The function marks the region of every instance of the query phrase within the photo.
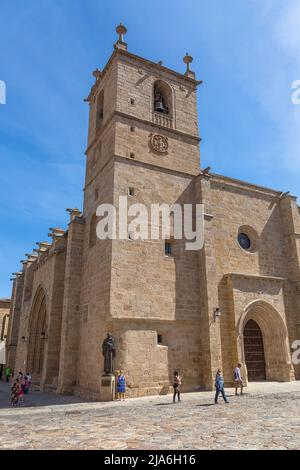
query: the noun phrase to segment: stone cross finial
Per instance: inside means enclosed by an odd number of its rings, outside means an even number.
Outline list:
[[[124,36],[127,32],[127,30],[125,26],[121,23],[117,26],[116,31],[118,35],[119,33],[119,37],[117,42],[115,45],[115,47],[120,49],[127,50],[127,44],[124,40]]]
[[[185,75],[191,78],[195,78],[195,73],[190,70],[190,65],[194,58],[187,53],[186,54],[183,59],[183,61],[186,65],[186,70]]]

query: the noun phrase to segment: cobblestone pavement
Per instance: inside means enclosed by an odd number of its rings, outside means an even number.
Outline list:
[[[0,384],[0,449],[145,449],[149,450],[160,449],[300,449],[300,381],[289,383],[252,383],[245,390],[245,395],[237,397],[233,396],[233,389],[226,390],[230,401],[227,406],[221,398],[218,405],[213,404],[213,392],[203,392],[182,394],[182,402],[173,405],[171,396],[148,397],[105,403],[83,401],[74,397],[64,397],[33,392],[26,398],[27,402],[24,407],[10,409],[7,405],[9,398],[9,387],[5,384]]]

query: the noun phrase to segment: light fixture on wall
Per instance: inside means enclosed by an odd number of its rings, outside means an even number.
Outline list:
[[[214,316],[213,314],[214,322],[215,322],[217,318],[221,316],[222,314],[222,313],[219,307],[218,307],[214,309]]]
[[[45,332],[41,332],[40,337],[40,339],[48,339],[48,337]]]
[[[27,342],[26,338],[27,337],[23,336],[22,335],[21,340],[23,343]]]

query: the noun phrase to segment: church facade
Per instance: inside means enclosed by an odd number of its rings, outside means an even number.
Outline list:
[[[183,390],[212,390],[217,368],[223,368],[225,383],[232,384],[234,366],[240,361],[246,381],[265,380],[288,381],[300,379],[300,366],[292,362],[293,342],[300,338],[300,211],[295,196],[201,170],[199,159],[200,151],[196,94],[199,82],[190,68],[191,56],[185,56],[186,71],[182,74],[130,53],[124,38],[126,30],[121,24],[117,29],[119,36],[111,56],[103,70],[94,71],[95,82],[87,99],[90,108],[83,210],[71,209],[68,229],[50,228],[50,242],[41,242],[35,251],[28,255],[14,281],[6,344],[8,365],[15,371],[29,371],[43,390],[75,394],[101,400],[101,377],[103,373],[102,343],[109,331],[116,342],[115,370],[122,369],[126,374],[129,397],[168,393],[175,369],[183,376]],[[168,240],[110,239],[103,240],[96,237],[97,207],[102,204],[111,204],[118,209],[119,196],[128,196],[128,204],[204,204],[204,246],[196,251],[185,250],[184,241],[172,237]]]

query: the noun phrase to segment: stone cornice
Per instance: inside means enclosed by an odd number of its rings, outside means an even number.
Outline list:
[[[111,159],[107,160],[104,164],[93,176],[84,186],[83,191],[87,188],[104,169],[108,164],[116,162],[120,162],[126,164],[136,166],[140,166],[151,169],[155,171],[159,171],[191,179],[191,180],[198,176],[190,173],[182,172],[178,170],[169,169],[169,168],[144,162],[137,159],[131,159],[130,157],[118,155],[114,155]],[[204,214],[211,218],[214,216],[206,214]]]
[[[159,166],[161,165],[156,165],[138,160],[139,159],[132,159],[129,157],[119,155],[115,155],[114,157],[114,161],[115,161],[135,166],[140,166],[157,171],[168,173],[177,176],[186,177],[184,178],[194,179],[196,175],[189,173],[183,172],[179,170],[176,170],[165,167]]]
[[[196,87],[198,85],[203,83],[203,81],[201,80],[197,80],[186,75],[175,71],[158,63],[153,62],[148,59],[138,56],[128,51],[118,49],[118,53],[121,55],[125,56],[132,59],[137,62],[140,62],[144,64],[153,68],[159,72],[163,71],[167,73],[168,75],[171,74],[177,78],[181,81],[189,82],[191,84]],[[103,71],[104,72],[105,68]]]
[[[86,156],[90,150],[95,146],[96,146],[101,139],[105,131],[109,126],[112,121],[115,117],[120,117],[129,121],[139,122],[140,123],[148,126],[152,128],[162,130],[170,135],[176,135],[180,137],[189,139],[195,141],[195,145],[201,142],[201,138],[197,136],[183,132],[179,130],[160,126],[149,120],[142,119],[138,117],[134,116],[115,110],[111,114],[101,129],[99,129],[91,143],[88,146],[85,152]]]
[[[149,125],[151,127],[165,131],[166,133],[173,134],[193,140],[197,143],[201,142],[201,138],[198,136],[181,131],[177,129],[161,126],[151,121],[127,114],[119,111],[115,111],[115,114],[120,117],[127,119],[131,121],[139,122],[145,125]]]
[[[169,324],[176,322],[176,324],[182,323],[182,324],[190,322],[194,323],[196,320],[196,318],[184,319],[186,318],[178,319],[179,318],[166,319],[151,317],[136,317],[132,316],[128,317],[119,317],[110,315],[107,317],[107,321],[128,322],[132,323],[134,322],[141,323],[145,323],[149,322],[154,323],[171,323]]]
[[[210,182],[219,184],[223,185],[237,189],[247,190],[255,193],[279,199],[282,192],[269,188],[262,186],[257,185],[240,180],[218,174],[210,173]],[[295,200],[296,200],[296,197],[292,196],[288,196]]]
[[[240,273],[230,272],[232,273],[228,273],[224,274],[224,277],[227,278],[232,278],[230,279],[236,278],[255,279],[263,281],[269,281],[283,283],[286,279],[287,278],[271,276],[256,275],[250,274]]]
[[[98,85],[104,78],[114,60],[117,55],[122,56],[132,59],[132,60],[143,64],[156,70],[155,71],[160,73],[163,72],[167,73],[168,75],[171,74],[179,80],[184,82],[189,83],[195,87],[204,82],[201,79],[200,81],[175,71],[162,65],[136,55],[126,50],[120,49],[115,47],[113,52],[108,60],[108,61],[102,71],[99,75],[99,79],[94,83],[88,96],[84,101],[90,101],[93,96],[96,92]]]

